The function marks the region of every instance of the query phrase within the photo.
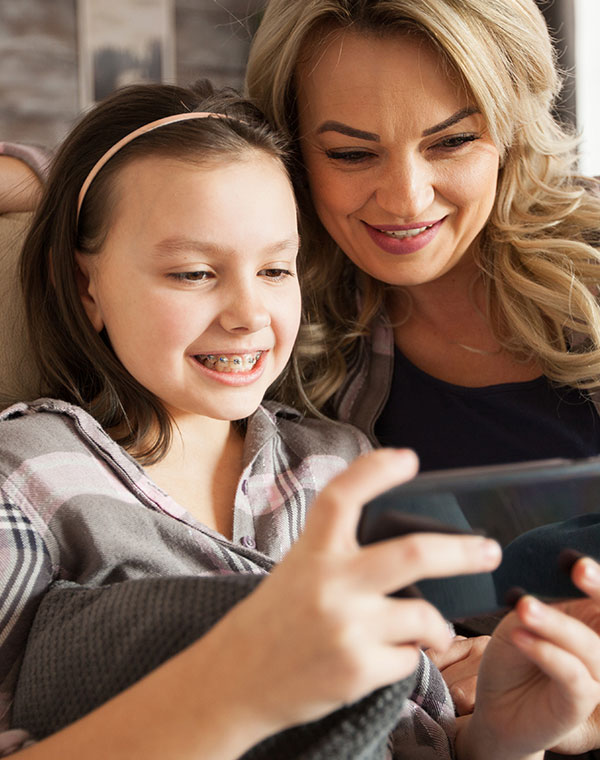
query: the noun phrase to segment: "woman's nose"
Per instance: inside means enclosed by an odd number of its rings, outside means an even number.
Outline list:
[[[257,278],[257,282],[255,286],[244,285],[229,289],[227,302],[220,314],[220,325],[229,332],[239,332],[254,333],[270,325],[271,321],[270,314],[259,292],[261,282]]]
[[[382,169],[374,195],[378,204],[382,209],[395,216],[399,222],[423,219],[423,215],[431,205],[435,196],[435,192],[431,168],[422,157],[406,157],[388,163]]]

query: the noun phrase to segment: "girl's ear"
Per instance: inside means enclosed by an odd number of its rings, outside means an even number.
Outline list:
[[[76,277],[78,289],[82,304],[87,316],[95,330],[99,332],[103,329],[104,324],[99,303],[97,298],[96,281],[96,268],[94,258],[91,254],[83,254],[78,251],[75,253],[76,269]]]

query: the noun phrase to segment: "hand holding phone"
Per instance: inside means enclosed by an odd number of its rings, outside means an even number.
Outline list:
[[[438,608],[442,615],[451,621],[497,611],[499,607],[492,575],[487,572],[472,575],[452,576],[446,578],[426,579],[398,590],[391,596],[400,597],[424,597]],[[463,535],[474,533],[458,519],[458,525],[452,525],[431,517],[406,513],[393,509],[389,509],[380,513],[375,521],[368,528],[363,520],[359,525],[359,542],[365,544],[418,532],[424,532]]]
[[[561,459],[428,472],[388,491],[365,505],[358,528],[358,541],[363,544],[418,531],[453,533],[480,532],[499,541],[506,549],[503,563],[494,575],[462,576],[421,581],[416,588],[400,590],[403,595],[419,593],[437,606],[446,617],[452,620],[497,612],[503,605],[505,593],[513,584],[546,598],[581,596],[579,592],[559,566],[558,557],[562,548],[569,547],[598,558],[600,554],[600,456],[582,460]]]

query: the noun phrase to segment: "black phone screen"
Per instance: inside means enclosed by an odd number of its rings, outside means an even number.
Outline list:
[[[504,556],[500,568],[486,581],[484,576],[467,576],[419,582],[419,591],[433,602],[450,619],[487,613],[501,607],[507,589],[516,585],[545,598],[558,598],[581,595],[559,566],[558,559],[561,550],[568,547],[600,558],[600,456],[581,460],[554,459],[514,464],[427,472],[386,492],[365,505],[358,528],[358,541],[365,544],[416,530],[431,530],[431,520],[443,532],[478,532],[494,538],[503,546]],[[411,528],[402,525],[407,515],[412,519]]]

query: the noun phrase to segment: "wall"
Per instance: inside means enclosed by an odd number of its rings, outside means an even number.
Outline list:
[[[0,139],[31,142],[53,147],[60,141],[79,113],[78,93],[76,0],[2,0],[0,6]],[[263,0],[173,0],[175,13],[176,77],[179,84],[187,84],[200,76],[207,76],[217,83],[240,86],[256,12]]]
[[[78,114],[77,37],[76,0],[0,0],[0,139],[27,141],[52,146],[60,141]],[[175,13],[177,72],[177,83],[187,84],[199,76],[208,76],[218,83],[240,86],[251,34],[255,24],[257,10],[262,7],[264,0],[173,0]],[[573,0],[537,0],[557,40],[563,68],[574,71]],[[574,121],[574,78],[568,78],[559,109],[562,117]]]

